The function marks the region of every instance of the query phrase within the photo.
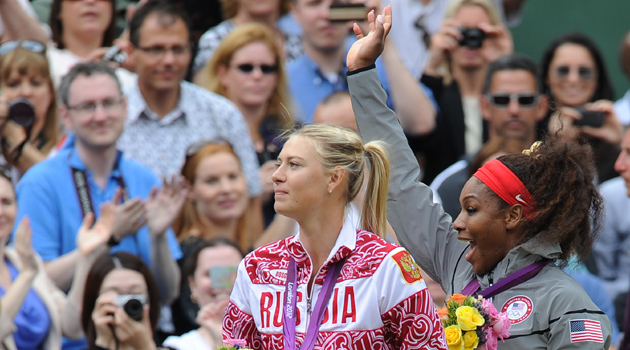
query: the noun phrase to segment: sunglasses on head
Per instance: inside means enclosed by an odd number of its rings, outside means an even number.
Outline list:
[[[272,74],[276,73],[278,69],[278,65],[271,65],[263,64],[259,65],[247,64],[241,64],[236,66],[238,70],[244,73],[251,73],[254,69],[255,67],[259,67],[263,74]]]
[[[586,80],[590,80],[592,79],[594,75],[594,71],[592,68],[586,67],[577,67],[578,71],[578,75],[581,79]],[[558,78],[563,79],[568,77],[572,68],[568,66],[560,66],[556,68],[556,74]]]
[[[15,50],[20,47],[31,52],[43,54],[46,50],[46,46],[40,42],[29,40],[24,40],[22,41],[9,41],[0,45],[0,56],[7,54]]]
[[[507,107],[512,100],[516,100],[520,106],[525,108],[534,106],[538,99],[538,94],[533,93],[513,94],[499,93],[494,94],[490,94],[486,95],[491,104],[495,107],[499,108],[503,108]]]

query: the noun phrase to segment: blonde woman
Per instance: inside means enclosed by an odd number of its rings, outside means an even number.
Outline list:
[[[223,325],[223,338],[245,340],[251,349],[313,349],[316,345],[321,348],[371,349],[376,348],[405,349],[446,349],[442,327],[434,305],[416,264],[405,249],[386,242],[381,238],[385,233],[386,196],[389,168],[389,161],[382,144],[375,142],[364,145],[357,134],[346,129],[327,125],[310,125],[291,133],[278,158],[277,169],[273,175],[276,211],[297,221],[300,229],[296,235],[262,247],[247,256],[240,264]],[[370,176],[359,231],[347,212],[348,206],[360,191],[365,176]]]

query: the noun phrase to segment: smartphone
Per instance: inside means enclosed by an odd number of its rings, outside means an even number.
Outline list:
[[[591,111],[581,106],[575,108],[581,115],[580,119],[574,121],[574,126],[588,126],[598,128],[602,126],[604,122],[604,118],[605,116],[603,112],[597,111]]]
[[[211,267],[209,272],[212,288],[219,289],[232,289],[236,278],[237,267],[233,266],[215,266]]]
[[[334,22],[349,22],[365,21],[366,19],[367,12],[366,8],[364,4],[333,3],[332,3],[330,7],[329,14],[329,21]]]

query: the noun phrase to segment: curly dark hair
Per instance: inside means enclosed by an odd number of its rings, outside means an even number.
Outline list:
[[[603,199],[600,194],[595,179],[595,168],[593,152],[590,145],[584,140],[568,141],[549,135],[530,156],[522,154],[510,154],[497,158],[503,163],[520,179],[532,195],[538,208],[532,221],[527,221],[523,242],[535,237],[540,245],[559,244],[562,250],[559,259],[563,265],[574,254],[581,260],[587,257],[597,234],[602,226]]]

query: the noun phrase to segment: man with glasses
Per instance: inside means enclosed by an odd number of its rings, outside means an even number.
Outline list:
[[[541,93],[541,85],[538,77],[536,65],[531,59],[519,54],[512,54],[500,58],[489,64],[483,87],[483,93],[480,99],[481,114],[488,125],[489,140],[498,136],[508,139],[516,139],[529,146],[537,139],[537,124],[545,117],[547,110],[547,97]],[[437,176],[431,184],[434,194],[434,201],[443,204],[444,208],[459,208],[459,196],[466,182],[470,177],[471,170],[469,166],[474,156],[464,156],[463,158],[446,169]],[[458,210],[453,209],[448,213],[455,218],[459,214]]]
[[[259,197],[262,189],[258,175],[258,163],[248,129],[241,114],[231,101],[183,80],[186,76],[192,55],[192,45],[190,33],[190,21],[187,15],[169,1],[151,1],[139,8],[130,23],[129,28],[132,50],[129,57],[135,62],[137,82],[124,91],[128,99],[128,120],[118,145],[128,157],[146,165],[160,175],[167,176],[179,172],[184,161],[186,148],[191,144],[202,139],[213,140],[227,140],[233,147],[240,160],[247,179],[249,194],[260,209]],[[257,213],[260,218],[263,213]]]
[[[98,218],[101,203],[112,201],[115,206],[115,224],[110,240],[99,248],[103,251],[125,251],[139,256],[152,270],[160,287],[162,303],[170,303],[179,293],[180,272],[176,262],[182,256],[177,240],[170,227],[181,209],[187,194],[183,180],[170,180],[158,191],[160,184],[159,178],[148,168],[124,157],[117,147],[117,142],[123,130],[127,114],[127,104],[113,69],[103,63],[81,63],[74,66],[64,78],[59,90],[60,102],[60,115],[65,127],[73,133],[57,155],[35,165],[26,173],[17,186],[19,220],[26,216],[30,219],[33,235],[33,247],[44,261],[47,274],[60,289],[67,291],[73,282],[74,267],[81,253],[76,248],[76,235],[85,217],[92,212]]]

